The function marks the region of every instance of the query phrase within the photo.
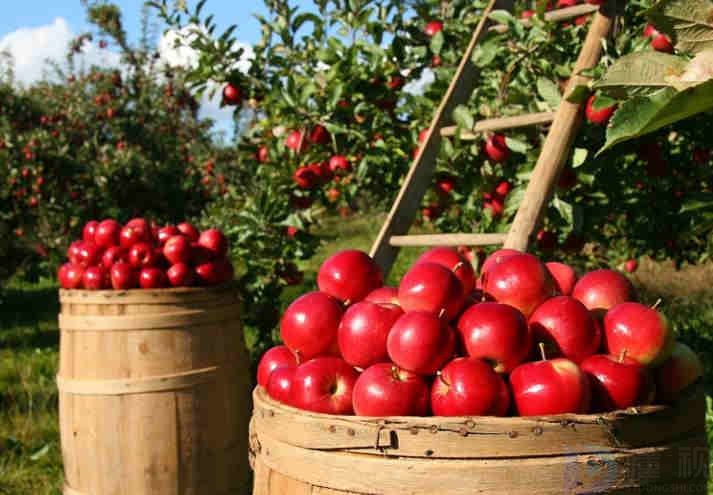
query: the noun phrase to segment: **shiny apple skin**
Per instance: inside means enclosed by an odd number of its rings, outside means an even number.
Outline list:
[[[291,406],[293,405],[292,394],[292,386],[297,369],[297,366],[291,367],[281,367],[276,369],[270,374],[269,379],[265,388],[269,396],[275,400]]]
[[[291,399],[294,406],[301,409],[319,413],[344,415],[353,414],[352,396],[354,386],[358,377],[357,371],[347,363],[338,357],[317,357],[302,364],[297,367],[292,384]]]
[[[475,272],[472,264],[455,249],[446,247],[437,247],[426,252],[417,259],[416,264],[427,262],[439,264],[452,272],[460,282],[463,289],[463,294],[469,294],[475,287]]]
[[[379,417],[394,416],[424,416],[428,413],[430,398],[429,387],[423,377],[414,373],[401,369],[390,363],[379,363],[371,366],[361,373],[355,384],[353,394],[353,404],[355,414],[361,416]]]
[[[287,366],[294,367],[298,366],[298,360],[294,353],[287,347],[283,345],[279,345],[273,347],[264,353],[259,363],[257,371],[257,381],[260,386],[266,387],[271,374],[275,369]]]
[[[557,293],[552,277],[544,264],[536,257],[529,254],[522,253],[508,257],[493,267],[485,274],[483,290],[497,302],[510,305],[521,311],[526,318],[530,316],[539,305]]]
[[[647,369],[634,359],[625,356],[621,357],[602,354],[596,354],[585,359],[581,365],[582,370],[589,376],[592,394],[592,412],[605,412],[624,409],[639,405],[643,405],[651,403],[654,397],[654,391],[653,381],[649,375]]]
[[[295,300],[286,310],[281,321],[281,337],[286,346],[294,352],[300,360],[309,360],[321,354],[328,353],[331,347],[336,344],[337,330],[343,314],[341,306],[337,300],[330,296],[321,292],[312,292],[304,295]]]
[[[465,302],[465,296],[460,282],[452,272],[439,264],[424,262],[413,266],[402,279],[398,291],[399,302],[404,311],[425,311],[449,321],[456,317]]]
[[[523,416],[534,416],[573,413],[588,413],[591,395],[589,379],[575,363],[564,358],[556,358],[551,360],[523,363],[510,374],[510,381],[514,404],[518,415]]]
[[[606,269],[601,269],[590,272],[581,277],[576,283],[572,292],[572,296],[579,300],[589,309],[593,311],[598,310],[602,310],[606,311],[621,303],[631,301],[636,301],[636,295],[632,283],[623,275],[615,271]]]
[[[390,332],[387,339],[387,351],[392,361],[401,368],[422,375],[433,375],[440,369],[442,365],[452,357],[455,349],[455,336],[454,332],[447,323],[430,313],[422,311],[415,311],[406,313],[397,320]]]
[[[566,264],[558,262],[548,262],[545,264],[555,283],[557,290],[563,295],[571,295],[577,280],[577,275],[574,269],[570,266]]]
[[[456,358],[444,366],[439,376],[434,379],[431,390],[431,408],[435,416],[476,416],[491,415],[500,407],[502,379],[492,368],[488,363],[481,359],[471,358]]]
[[[523,315],[516,309],[510,306],[493,302],[483,302],[475,304],[467,309],[458,320],[457,331],[465,353],[470,357],[484,359],[491,364],[497,373],[509,373],[530,356],[532,348],[532,341],[529,328]]]
[[[333,255],[323,263],[318,272],[317,281],[320,291],[348,304],[352,304],[363,300],[369,293],[383,285],[383,274],[378,265],[364,252],[357,250],[343,250]]]
[[[664,316],[656,310],[642,304],[631,302],[626,302],[618,305],[608,311],[604,317],[604,326],[605,348],[607,353],[616,356],[626,351],[626,355],[636,360],[645,366],[655,367],[669,358],[675,345],[675,336]]]
[[[564,357],[573,361],[578,364],[588,357],[598,352],[600,348],[602,337],[600,325],[583,304],[574,298],[567,296],[557,296],[546,301],[536,309],[529,319],[529,323],[534,341],[544,343],[546,348],[548,357]]]
[[[689,346],[679,342],[674,347],[671,356],[655,371],[656,383],[656,390],[657,398],[664,402],[672,402],[679,398],[683,391],[703,376],[704,370],[703,364],[699,358]]]
[[[395,322],[404,314],[399,306],[375,304],[367,301],[362,301],[349,307],[344,314],[338,329],[337,336],[340,352],[345,361],[354,366],[364,369],[375,364],[388,361],[388,355],[386,343],[390,331]]]
[[[389,287],[385,286],[380,288],[376,289],[369,293],[365,299],[367,301],[378,304],[388,304],[395,305],[399,306],[398,295],[398,289],[394,287]]]

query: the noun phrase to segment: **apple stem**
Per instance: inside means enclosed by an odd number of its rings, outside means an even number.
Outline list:
[[[651,310],[652,309],[656,310],[662,302],[662,299],[660,298],[651,306]]]
[[[444,317],[446,313],[446,309],[444,308],[442,308],[439,313],[438,316],[439,318],[443,318]]]
[[[457,263],[452,270],[454,273],[458,271],[458,270],[464,266],[464,262],[461,261]]]
[[[623,362],[626,357],[627,353],[627,349],[623,349],[620,354],[619,359],[619,363],[623,363]]]
[[[392,378],[395,380],[399,380],[399,369],[397,366],[393,365],[391,368]]]
[[[539,348],[541,357],[543,361],[547,361],[547,358],[545,349],[545,345],[543,342],[539,342],[538,346]]]
[[[450,386],[450,383],[446,380],[443,378],[442,373],[439,369],[436,373],[437,378],[442,381],[445,385]]]
[[[348,299],[343,302],[344,307],[349,307],[351,305],[351,301]]]

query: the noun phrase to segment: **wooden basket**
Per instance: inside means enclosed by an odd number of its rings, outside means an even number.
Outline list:
[[[271,400],[262,388],[255,389],[250,438],[251,458],[255,473],[254,495],[336,495],[340,494],[385,495],[546,495],[607,493],[612,494],[707,494],[708,454],[704,424],[705,402],[702,387],[696,385],[674,406],[649,406],[600,415],[562,415],[532,418],[460,417],[405,417],[371,418],[317,414],[295,409]]]
[[[247,358],[240,324],[237,292],[232,287],[217,288],[115,291],[60,291],[61,311],[59,318],[61,332],[60,363],[58,378],[60,425],[65,477],[64,495],[145,495],[232,494],[249,492],[249,472],[247,460],[247,423],[249,411],[250,382]]]

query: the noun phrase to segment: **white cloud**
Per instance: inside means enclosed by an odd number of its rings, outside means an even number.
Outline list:
[[[163,61],[168,65],[174,67],[193,67],[197,66],[199,59],[198,53],[187,45],[195,34],[196,26],[187,26],[178,32],[170,30],[163,34],[158,44],[158,51]],[[210,81],[201,103],[201,116],[211,118],[218,122],[231,121],[233,112],[231,108],[221,108],[221,87],[218,83]],[[234,68],[246,73],[250,66],[250,61],[254,56],[254,49],[248,44],[237,42],[236,49],[241,47],[244,51],[240,60],[236,61]]]
[[[30,28],[21,28],[0,38],[0,52],[8,52],[13,58],[16,81],[25,84],[30,84],[43,78],[46,74],[50,74],[46,61],[50,60],[62,64],[65,58],[69,44],[75,36],[66,20],[62,18],[57,18],[51,24]],[[102,49],[93,43],[86,43],[83,48],[82,52],[77,58],[78,63],[88,66],[93,64],[114,67],[119,65],[120,58],[118,54],[107,49]]]
[[[422,73],[419,79],[408,83],[404,88],[404,92],[415,95],[419,95],[423,94],[427,86],[431,85],[435,80],[435,76],[434,72],[430,69],[425,69]]]

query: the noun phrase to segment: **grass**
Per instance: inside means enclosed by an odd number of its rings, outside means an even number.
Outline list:
[[[60,493],[62,476],[57,413],[57,394],[54,381],[58,360],[58,336],[56,318],[59,309],[55,285],[48,280],[37,284],[14,282],[0,292],[0,495],[54,495]],[[706,368],[708,392],[713,392],[713,299],[713,289],[707,283],[713,273],[713,265],[674,270],[672,266],[643,261],[634,278],[646,301],[662,297],[664,302],[663,308],[682,340],[688,343],[702,355]],[[301,264],[306,274],[304,283],[285,292],[280,302],[283,307],[299,294],[314,287],[316,272],[322,260],[337,249],[350,248],[368,250],[380,227],[382,217],[356,216],[347,220],[336,218],[326,219],[320,228],[324,240],[315,257]],[[393,285],[422,250],[410,249],[402,251],[387,282]]]

